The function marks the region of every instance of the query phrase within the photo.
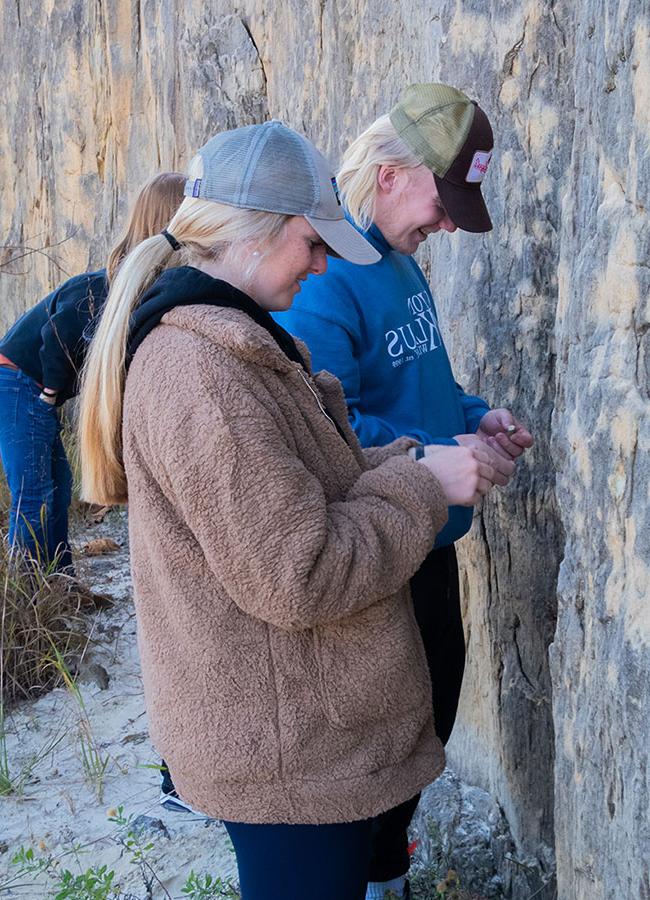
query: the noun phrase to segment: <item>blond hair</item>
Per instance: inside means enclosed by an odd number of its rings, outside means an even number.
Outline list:
[[[122,437],[123,397],[126,378],[126,354],[130,316],[143,294],[164,269],[180,263],[229,258],[236,260],[246,278],[250,278],[263,257],[259,248],[265,248],[280,232],[289,217],[284,215],[236,208],[209,200],[185,198],[166,228],[181,245],[181,252],[175,253],[166,238],[159,234],[142,241],[123,261],[116,274],[84,367],[80,396],[79,443],[82,477],[82,496],[88,501],[107,504],[127,503],[127,487],[122,456]],[[199,156],[191,162],[189,178],[201,177],[201,160]]]
[[[344,154],[342,164],[337,176],[342,202],[357,225],[363,230],[367,230],[374,220],[377,194],[377,172],[382,165],[400,168],[415,168],[423,163],[423,159],[413,152],[398,135],[388,115],[380,117],[353,142]]]
[[[135,246],[145,239],[161,231],[167,224],[183,200],[183,194],[186,178],[184,174],[173,172],[166,172],[155,176],[143,186],[132,208],[124,234],[111,250],[106,264],[107,280],[112,281],[121,262]]]

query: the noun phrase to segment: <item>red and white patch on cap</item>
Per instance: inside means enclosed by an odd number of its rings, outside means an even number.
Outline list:
[[[492,157],[492,151],[476,151],[474,155],[466,177],[466,182],[475,183],[482,181],[487,171],[489,163]]]

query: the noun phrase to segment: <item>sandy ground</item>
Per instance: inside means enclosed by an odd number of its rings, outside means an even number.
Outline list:
[[[159,757],[149,741],[136,641],[135,615],[131,599],[126,514],[114,509],[101,524],[77,527],[73,540],[77,548],[93,538],[111,537],[121,545],[119,550],[99,557],[79,557],[78,576],[95,591],[111,595],[115,603],[111,609],[95,613],[91,619],[92,638],[80,687],[95,741],[108,764],[103,781],[103,796],[84,778],[79,733],[79,707],[64,687],[15,709],[6,722],[8,759],[13,775],[30,768],[35,757],[42,757],[34,765],[20,795],[0,798],[0,897],[49,898],[52,883],[44,876],[16,878],[17,868],[10,860],[21,847],[33,847],[37,859],[52,856],[75,875],[90,867],[106,864],[115,871],[121,899],[138,900],[142,898],[183,897],[180,891],[190,870],[236,879],[235,859],[222,824],[201,816],[164,810],[159,804],[159,772],[146,767],[159,764]],[[124,815],[152,817],[142,836],[155,845],[146,855],[160,881],[148,894],[141,874],[117,840],[125,831],[107,820],[108,809],[124,806]],[[59,743],[43,756],[44,750],[53,742]]]

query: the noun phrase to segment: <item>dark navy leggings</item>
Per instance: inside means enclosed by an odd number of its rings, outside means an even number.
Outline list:
[[[372,819],[349,823],[316,825],[258,824],[224,822],[236,852],[242,900],[364,900],[367,886]]]

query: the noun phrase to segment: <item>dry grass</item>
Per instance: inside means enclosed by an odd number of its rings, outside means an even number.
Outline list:
[[[87,642],[87,621],[84,614],[94,607],[98,598],[72,577],[55,572],[54,562],[44,559],[27,561],[16,548],[11,549],[6,538],[11,497],[0,465],[0,700],[7,708],[18,700],[33,698],[61,682],[62,675],[52,663],[53,648],[65,665],[74,670]],[[67,422],[63,437],[77,486],[79,469],[73,430]]]
[[[0,464],[0,531],[4,534],[6,534],[8,529],[8,524],[10,504],[10,494],[2,466]]]
[[[10,548],[7,535],[11,497],[0,465],[0,796],[20,795],[37,765],[48,756],[64,736],[64,731],[57,732],[38,752],[20,762],[9,758],[7,738],[10,710],[18,701],[32,699],[60,684],[64,685],[78,706],[78,741],[85,776],[101,800],[105,773],[109,759],[102,754],[94,739],[81,694],[73,677],[89,643],[89,612],[111,605],[109,599],[93,593],[73,577],[56,571],[56,561],[39,554],[36,560],[30,559],[17,548]],[[68,423],[62,435],[74,476],[75,497],[70,512],[73,517],[103,516],[106,510],[94,511],[78,500],[79,467],[73,432]]]
[[[59,651],[53,646],[52,651],[52,665],[61,678],[77,709],[78,723],[78,745],[85,778],[90,787],[94,789],[99,802],[103,802],[104,778],[111,758],[102,751],[95,738],[83,696],[74,678]]]
[[[87,622],[83,612],[94,606],[93,595],[71,577],[54,572],[53,566],[25,560],[20,553],[10,550],[6,539],[3,535],[0,541],[0,646],[1,668],[0,672],[1,700],[7,707],[18,700],[32,698],[44,692],[60,681],[61,675],[51,663],[53,647],[57,650],[67,665],[74,668],[87,642],[86,630]]]
[[[88,505],[80,500],[81,476],[81,469],[77,439],[76,422],[77,417],[76,400],[68,402],[64,408],[63,417],[62,441],[71,469],[73,477],[73,484],[72,501],[69,512],[71,518],[83,514]]]
[[[62,673],[53,663],[53,659],[64,659],[74,667],[82,655],[88,640],[86,633],[86,620],[82,613],[83,608],[93,603],[93,595],[68,576],[57,573],[49,566],[25,558],[10,548],[5,533],[0,533],[0,796],[21,793],[34,768],[61,740],[63,733],[57,734],[32,758],[18,767],[9,759],[6,738],[6,713],[18,700],[34,698],[64,680]]]
[[[6,531],[9,497],[2,478],[0,488],[0,796],[21,793],[24,785],[31,777],[33,768],[50,753],[62,738],[63,732],[57,734],[34,756],[19,766],[9,759],[7,748],[6,713],[17,701],[34,698],[62,682],[66,683],[66,674],[76,669],[87,645],[88,611],[103,603],[104,598],[98,597],[70,576],[55,572],[54,562],[28,559],[18,550],[9,546]]]

